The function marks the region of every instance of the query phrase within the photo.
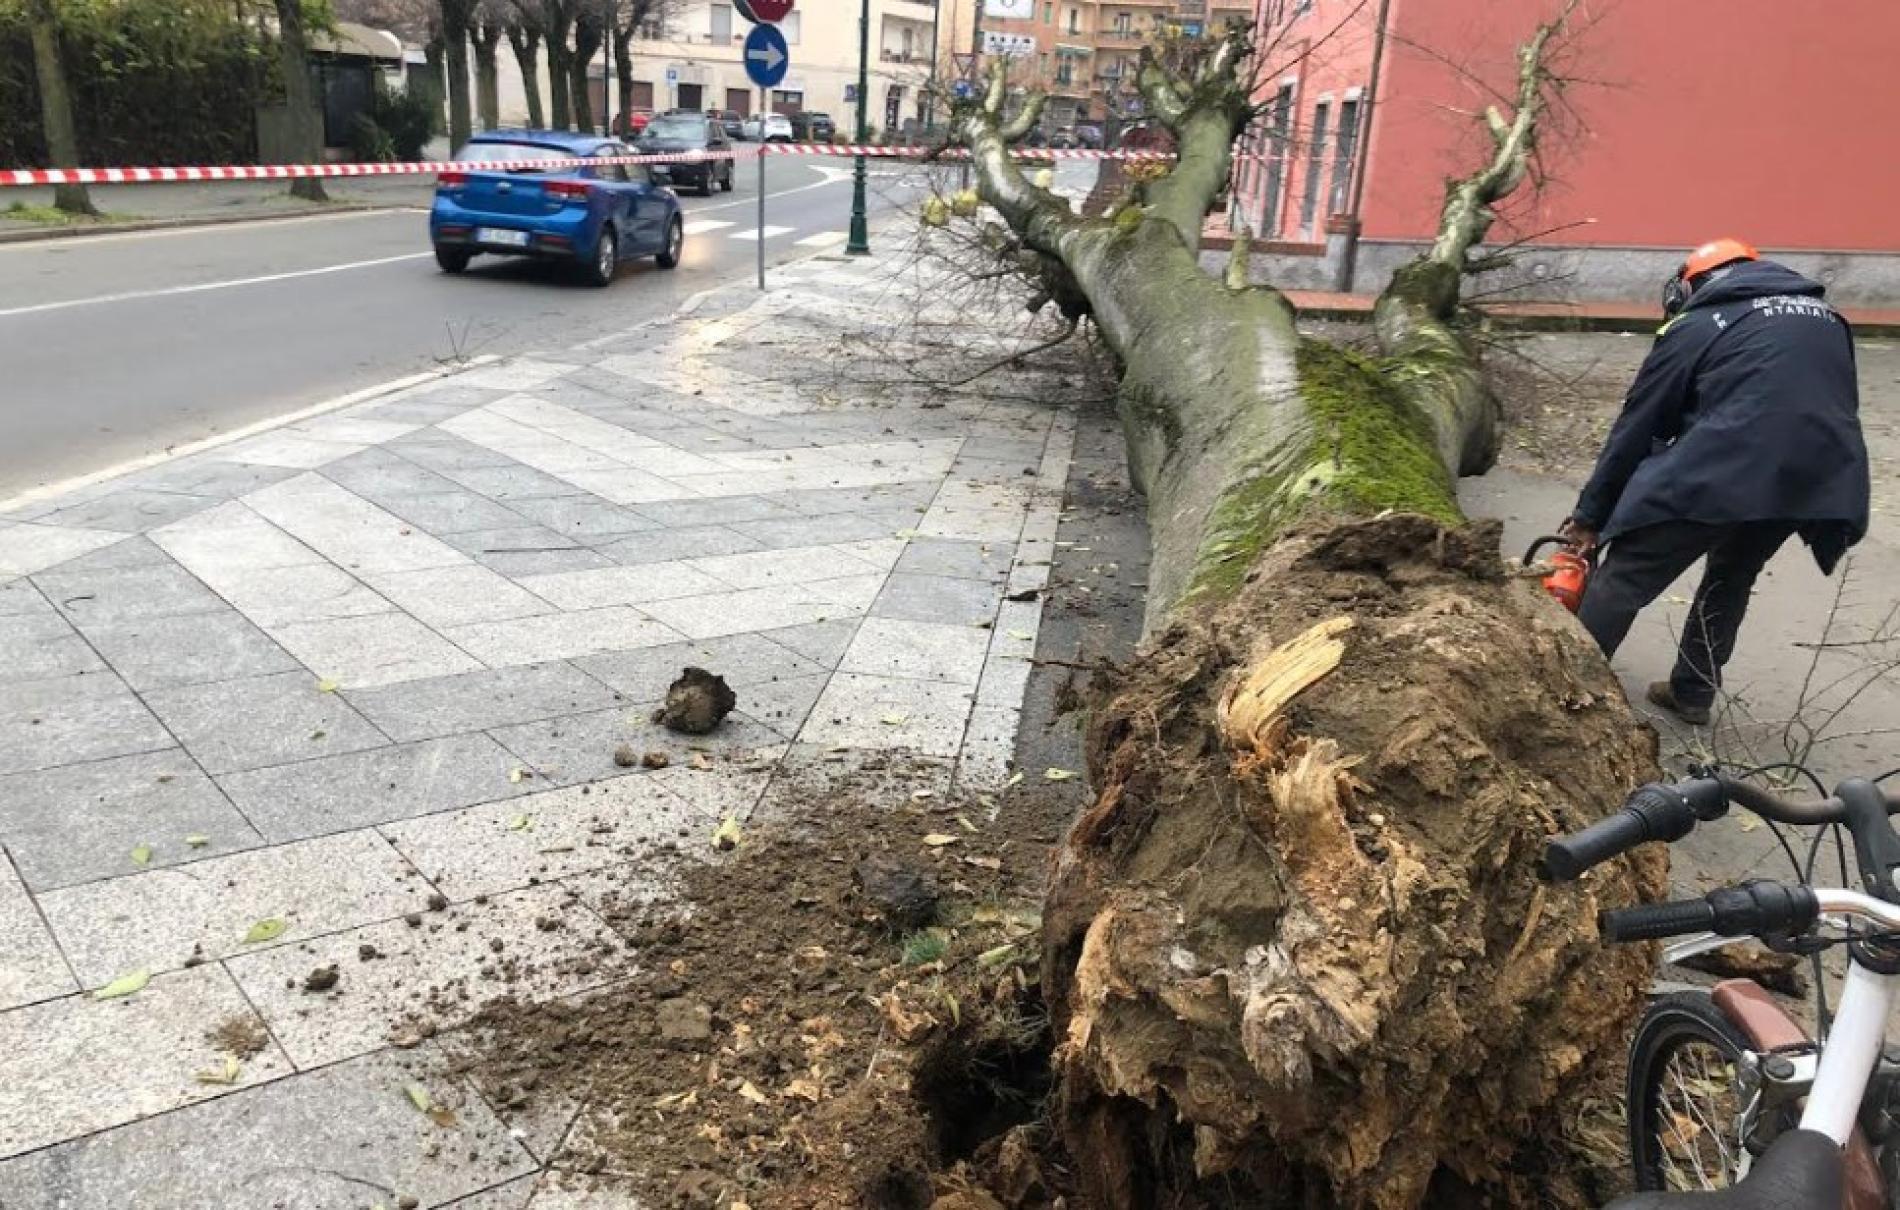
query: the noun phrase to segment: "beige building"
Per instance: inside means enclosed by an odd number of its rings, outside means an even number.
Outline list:
[[[759,109],[759,90],[748,81],[742,60],[742,42],[750,27],[728,0],[688,0],[669,17],[656,37],[633,40],[634,107],[662,111],[672,108],[735,111],[749,116]],[[951,52],[968,50],[976,0],[870,0],[871,26],[867,122],[878,132],[914,128],[926,114],[934,61],[937,77],[948,80],[954,73]],[[775,112],[817,111],[832,115],[841,140],[854,136],[859,48],[859,0],[803,0],[780,26],[789,46],[790,70],[769,101]],[[520,74],[504,46],[501,67],[501,115],[504,125],[525,124],[527,109]],[[597,121],[603,64],[598,56],[593,69]],[[547,91],[544,61],[542,93]]]

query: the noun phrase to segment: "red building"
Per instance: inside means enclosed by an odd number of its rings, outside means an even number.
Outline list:
[[[1491,243],[1527,242],[1516,267],[1486,281],[1488,287],[1519,286],[1524,297],[1649,298],[1686,249],[1716,235],[1735,235],[1829,284],[1836,301],[1892,304],[1900,290],[1900,1],[1832,0],[1824,5],[1787,4],[1785,0],[1585,0],[1557,62],[1569,80],[1541,139],[1543,181],[1505,205]],[[1470,171],[1489,150],[1482,109],[1515,87],[1515,49],[1559,4],[1550,0],[1257,0],[1264,63],[1257,94],[1266,114],[1243,140],[1228,217],[1270,241],[1265,271],[1287,288],[1375,288],[1434,231],[1445,179]]]

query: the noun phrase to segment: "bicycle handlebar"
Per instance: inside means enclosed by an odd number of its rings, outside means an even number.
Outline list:
[[[1659,939],[1710,931],[1725,936],[1780,936],[1804,933],[1820,918],[1821,900],[1813,888],[1770,881],[1757,881],[1713,891],[1701,899],[1650,904],[1601,912],[1598,918],[1599,933],[1610,942]]]

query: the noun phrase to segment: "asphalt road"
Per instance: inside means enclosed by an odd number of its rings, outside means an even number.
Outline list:
[[[629,263],[608,289],[589,288],[552,265],[482,257],[459,279],[439,273],[430,254],[422,210],[351,213],[182,230],[123,234],[0,246],[0,500],[435,366],[447,358],[572,346],[664,316],[695,292],[753,276],[756,253],[756,163],[741,163],[735,193],[682,199],[687,221],[686,257],[676,271],[660,271],[648,261]],[[852,189],[845,163],[768,160],[766,243],[768,265],[842,247]],[[887,213],[908,194],[900,178],[881,174],[870,192],[871,214]]]

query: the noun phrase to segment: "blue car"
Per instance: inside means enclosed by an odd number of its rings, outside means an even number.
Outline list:
[[[642,165],[483,169],[482,164],[628,156],[634,153],[619,141],[598,136],[534,130],[485,132],[470,140],[440,175],[430,218],[430,232],[437,263],[446,274],[462,273],[476,254],[527,256],[572,261],[595,286],[609,284],[620,261],[651,255],[661,269],[678,265],[683,248],[683,223],[677,195]]]

